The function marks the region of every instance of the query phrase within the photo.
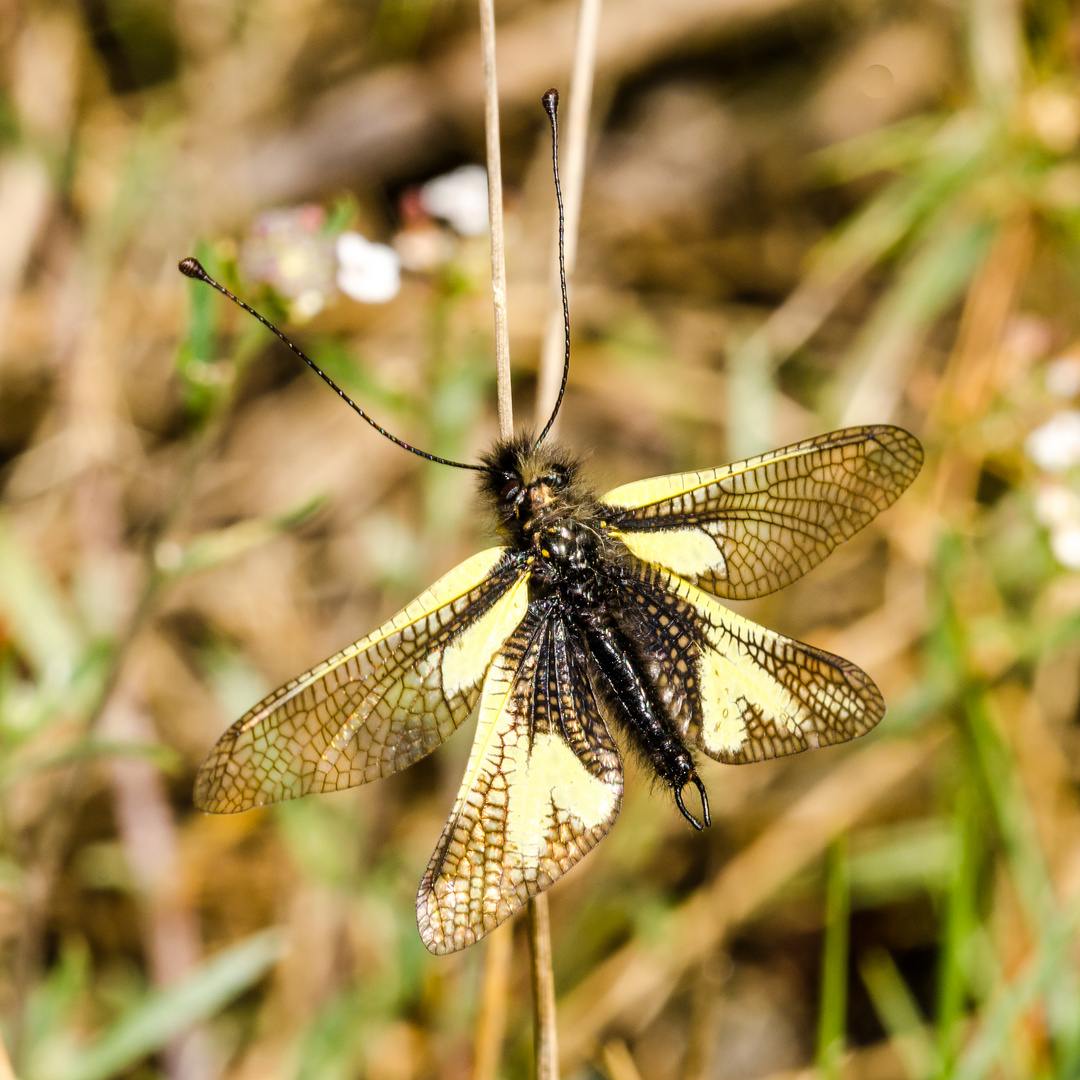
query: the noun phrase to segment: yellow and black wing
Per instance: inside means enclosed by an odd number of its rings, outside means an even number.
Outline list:
[[[739,764],[796,753],[816,747],[848,741],[873,729],[885,712],[885,703],[877,687],[866,673],[845,659],[766,629],[728,610],[709,594],[664,569],[639,563],[622,586],[622,608],[656,675],[656,683],[681,734],[710,757],[726,763]]]
[[[391,774],[415,762],[442,743],[471,712],[492,658],[524,617],[528,605],[527,570],[501,547],[482,552],[460,564],[371,634],[275,691],[241,718],[221,738],[196,776],[195,804],[210,812],[234,812],[311,793],[338,790]]]
[[[612,512],[610,521],[628,547],[644,562],[667,568],[719,597],[743,600],[771,593],[799,578],[896,500],[918,474],[924,457],[919,442],[904,430],[889,425],[844,429],[721,468],[653,478],[619,487],[600,499]]]
[[[496,927],[581,859],[608,832],[619,811],[622,793],[622,770],[619,755],[602,717],[587,671],[587,660],[561,618],[547,615],[534,606],[493,660],[484,684],[474,744],[458,798],[418,891],[417,911],[420,934],[429,951],[441,954],[466,947]]]

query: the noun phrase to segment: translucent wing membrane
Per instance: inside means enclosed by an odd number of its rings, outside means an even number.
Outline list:
[[[887,425],[840,430],[764,455],[716,469],[654,478],[622,486],[604,495],[601,501],[613,510],[611,521],[629,548],[644,561],[667,568],[720,597],[745,600],[776,591],[802,576],[897,499],[919,472],[924,457],[917,439],[901,429]]]
[[[364,783],[407,767],[443,742],[471,712],[491,658],[521,620],[527,608],[527,572],[500,547],[482,552],[456,567],[376,631],[277,690],[235,723],[221,738],[202,767],[196,780],[195,804],[211,812],[233,812],[310,793],[336,790]]]
[[[580,860],[607,832],[618,814],[622,792],[622,772],[618,752],[607,731],[586,673],[586,660],[576,649],[561,618],[547,616],[535,605],[493,661],[484,686],[475,741],[457,801],[419,889],[417,907],[420,935],[431,952],[444,953],[463,948],[491,931]]]
[[[726,763],[739,764],[795,753],[815,747],[848,741],[871,730],[884,715],[885,705],[878,688],[864,671],[842,658],[785,637],[738,616],[697,587],[663,569],[639,565],[637,580],[623,586],[633,625],[653,667],[657,685],[682,735],[711,757]]]

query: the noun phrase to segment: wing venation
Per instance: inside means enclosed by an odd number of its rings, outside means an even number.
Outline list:
[[[527,571],[501,547],[482,552],[459,565],[371,634],[275,691],[241,718],[222,736],[197,775],[195,805],[211,812],[234,812],[315,792],[331,791],[361,784],[404,768],[440,745],[470,714],[491,658],[525,615],[528,600]]]
[[[623,788],[619,754],[604,723],[581,656],[577,655],[563,620],[532,609],[496,657],[485,680],[473,749],[454,808],[416,896],[420,935],[431,952],[445,953],[466,947],[496,927],[580,860],[608,832],[618,813]]]
[[[919,441],[902,429],[883,425],[840,430],[750,459],[711,470],[653,478],[617,488],[601,498],[613,511],[611,522],[629,548],[643,561],[672,570],[709,592],[728,599],[751,599],[780,589],[807,572],[897,499],[919,472],[923,457]]]
[[[625,598],[639,640],[643,641],[664,701],[682,735],[711,757],[726,763],[737,764],[777,757],[856,738],[872,729],[884,715],[885,705],[878,688],[864,671],[842,658],[768,630],[728,610],[714,598],[678,576],[659,568],[642,565]]]

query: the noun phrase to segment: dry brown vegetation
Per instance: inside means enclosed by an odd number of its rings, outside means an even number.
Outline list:
[[[459,782],[470,738],[464,733],[409,771],[372,786],[225,818],[192,810],[191,779],[214,739],[266,691],[358,637],[490,536],[464,475],[424,463],[376,437],[257,325],[175,273],[190,252],[289,328],[388,428],[441,455],[471,460],[496,434],[487,237],[466,238],[417,211],[417,185],[484,154],[476,10],[451,1],[0,0],[0,1033],[16,1074],[25,1080],[453,1078],[473,1075],[474,1046],[507,1014],[498,1075],[528,1075],[530,1029],[524,937],[517,925],[504,982],[481,946],[447,958],[428,957],[415,932],[412,897]],[[1080,393],[1080,22],[1066,1],[608,0],[601,29],[573,313],[574,359],[561,430],[601,486],[742,457],[847,423],[899,422],[925,441],[928,466],[901,502],[799,584],[741,609],[761,622],[849,657],[874,675],[891,707],[878,733],[850,746],[738,769],[705,763],[715,825],[699,836],[631,763],[625,808],[609,838],[550,893],[563,1075],[618,1080],[750,1080],[757,1077],[1074,1077],[1080,1067],[1080,737],[1080,455],[1074,410]],[[518,421],[529,418],[546,309],[553,204],[541,91],[568,75],[576,5],[508,0],[498,6],[511,342]],[[327,216],[307,239],[349,226],[382,243],[409,233],[441,254],[385,304],[362,305],[328,288],[313,318],[284,286],[295,233],[272,249],[261,277],[250,248],[266,210],[315,205]]]

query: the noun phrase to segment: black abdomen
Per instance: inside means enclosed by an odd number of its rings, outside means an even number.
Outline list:
[[[704,824],[709,825],[709,813],[706,793],[695,771],[692,756],[682,742],[662,704],[651,691],[653,685],[642,676],[631,644],[616,627],[602,624],[593,612],[579,612],[575,623],[606,684],[607,697],[628,737],[649,761],[660,778],[670,786],[679,809],[696,829],[704,827],[683,805],[682,790],[689,783],[695,783],[702,801]]]

